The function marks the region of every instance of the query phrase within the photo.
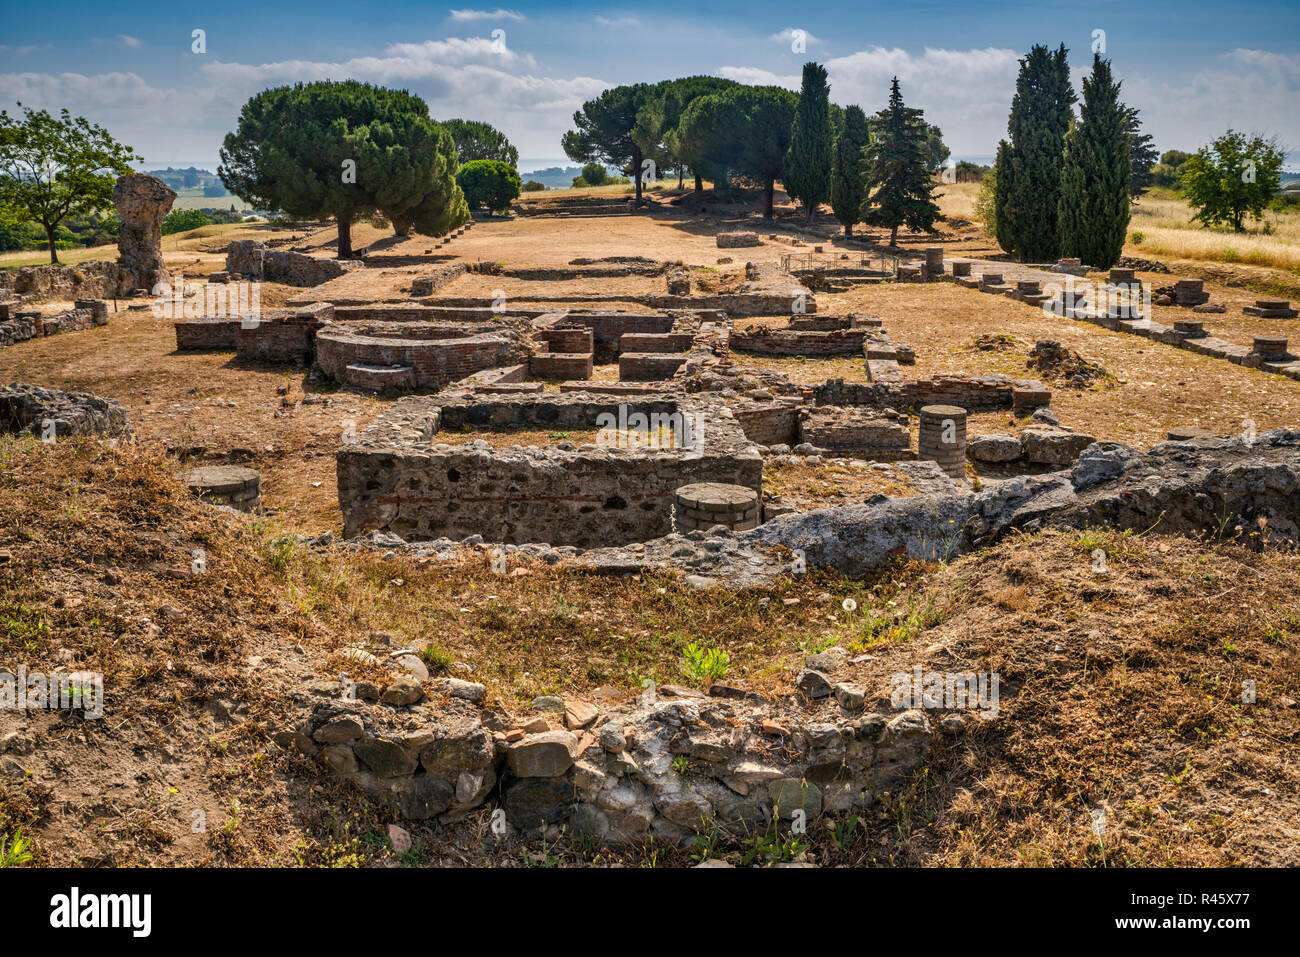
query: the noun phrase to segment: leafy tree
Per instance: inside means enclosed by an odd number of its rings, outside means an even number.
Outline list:
[[[915,231],[929,231],[942,216],[933,199],[934,183],[929,170],[926,149],[927,129],[920,110],[905,107],[898,80],[893,77],[888,108],[879,112],[875,145],[868,150],[871,160],[868,182],[868,194],[863,203],[862,220],[869,225],[891,229],[890,246],[896,246],[898,229],[903,224]]]
[[[457,155],[452,136],[429,118],[426,103],[412,94],[348,80],[343,82],[323,81],[268,89],[252,97],[242,108],[237,129],[225,137],[218,174],[229,189],[256,209],[276,209],[298,218],[333,217],[338,223],[338,259],[352,258],[351,223],[382,213],[402,235],[412,230],[428,235],[442,235],[468,220],[468,210],[456,181]]]
[[[40,224],[46,236],[51,263],[57,263],[56,234],[59,225],[70,216],[82,216],[112,207],[112,192],[117,177],[131,172],[129,164],[140,159],[131,149],[115,141],[104,128],[63,110],[58,118],[43,110],[35,111],[18,104],[25,114],[20,120],[0,110],[0,205],[11,207],[15,214]]]
[[[520,194],[522,185],[520,177],[514,167],[502,161],[486,160],[474,160],[461,166],[456,175],[456,181],[471,209],[487,208],[492,211],[504,211]]]
[[[1126,122],[1126,131],[1130,137],[1131,144],[1130,157],[1131,175],[1130,194],[1134,202],[1153,185],[1155,169],[1158,152],[1153,144],[1153,136],[1142,132],[1138,109],[1127,106],[1125,110]]]
[[[162,222],[161,231],[164,236],[193,229],[212,224],[212,220],[200,210],[194,209],[184,209],[170,211]]]
[[[790,138],[790,147],[784,163],[783,183],[788,194],[804,204],[807,223],[812,223],[818,206],[830,197],[832,148],[833,144],[829,108],[829,88],[826,68],[814,62],[804,64],[801,89]]]
[[[1053,52],[1038,44],[1022,59],[1008,124],[1009,150],[999,149],[997,218],[1000,245],[1021,262],[1048,262],[1060,257],[1060,240],[1058,218],[1065,136],[1073,119],[1072,106],[1076,99],[1071,83],[1064,44]]]
[[[627,170],[635,177],[635,201],[638,206],[642,204],[642,162],[645,154],[634,136],[639,112],[652,94],[652,88],[646,84],[634,84],[606,90],[594,99],[586,102],[574,115],[575,129],[563,134],[561,145],[568,157],[579,162],[600,162]]]
[[[691,166],[679,132],[682,116],[688,106],[697,98],[720,93],[739,85],[734,81],[717,77],[700,75],[664,81],[654,86],[638,113],[634,137],[641,146],[645,156],[651,158],[662,169],[677,169],[680,187],[686,169],[692,169],[695,181],[695,193],[703,193],[701,172]]]
[[[866,116],[860,107],[851,104],[844,112],[844,126],[835,143],[832,170],[830,199],[832,210],[836,218],[844,227],[844,236],[851,236],[853,225],[860,221],[862,201],[865,194],[868,170],[867,151],[870,144],[870,133]]]
[[[732,177],[751,182],[764,191],[764,216],[773,217],[775,183],[783,174],[785,160],[790,146],[793,121],[798,102],[798,95],[779,87],[761,87],[737,85],[719,94],[696,98],[683,115],[681,126],[682,140],[690,151],[692,168],[705,170],[715,182],[725,183]]]
[[[1180,177],[1187,203],[1199,211],[1191,218],[1209,227],[1227,223],[1236,232],[1245,232],[1245,218],[1249,216],[1259,220],[1280,186],[1284,155],[1275,138],[1266,139],[1258,135],[1249,137],[1230,129],[1183,163]]]
[[[601,186],[610,178],[608,172],[604,166],[600,163],[592,162],[583,166],[581,172],[580,177],[588,186]]]
[[[697,192],[701,189],[700,177],[706,176],[718,186],[725,187],[729,176],[739,166],[744,145],[742,141],[745,119],[731,89],[721,93],[705,95],[693,99],[683,112],[673,137],[675,153],[695,172]]]
[[[1083,98],[1079,120],[1067,135],[1062,180],[1059,216],[1062,251],[1100,269],[1107,269],[1120,259],[1131,213],[1130,187],[1131,165],[1130,113],[1119,100],[1120,84],[1113,79],[1109,61],[1095,53],[1091,75],[1083,79]]]
[[[547,188],[545,184],[534,180],[530,180],[523,183],[521,188],[523,192],[545,191]]]
[[[464,164],[478,160],[489,160],[502,162],[512,167],[518,167],[518,151],[501,132],[485,122],[457,119],[448,119],[439,123],[451,136],[455,144],[460,164]]]
[[[1181,174],[1183,165],[1193,154],[1178,150],[1169,150],[1162,154],[1159,162],[1152,168],[1152,176],[1154,185],[1177,190],[1181,188]]]

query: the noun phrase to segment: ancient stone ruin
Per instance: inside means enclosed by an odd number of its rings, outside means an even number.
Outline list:
[[[155,177],[142,174],[130,174],[119,178],[114,187],[113,199],[122,223],[118,240],[121,267],[138,288],[149,290],[166,278],[166,271],[161,252],[162,222],[170,210],[177,194]]]

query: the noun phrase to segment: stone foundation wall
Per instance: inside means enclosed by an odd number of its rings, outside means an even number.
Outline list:
[[[1012,379],[1005,376],[964,377],[952,376],[938,376],[931,379],[911,380],[900,383],[882,382],[866,384],[847,383],[842,380],[831,380],[813,388],[813,394],[817,405],[870,406],[900,409],[917,409],[925,405],[955,405],[973,412],[1013,408],[1016,390],[1028,390],[1044,394],[1050,402],[1050,392],[1037,380]]]
[[[478,534],[490,541],[514,543],[545,542],[590,547],[647,540],[669,533],[674,490],[693,482],[718,481],[761,490],[761,460],[724,405],[706,399],[623,398],[623,421],[631,414],[699,413],[703,426],[701,450],[546,446],[495,448],[482,444],[438,445],[437,431],[470,428],[587,429],[601,427],[600,414],[620,415],[620,400],[614,397],[572,393],[556,396],[491,396],[408,397],[395,404],[353,443],[337,452],[338,490],[348,538],[372,529],[392,531],[408,539],[461,538]]]
[[[860,453],[876,458],[894,459],[909,456],[911,439],[907,414],[886,412],[865,414],[861,410],[820,407],[803,410],[800,416],[800,440],[818,448],[838,452]]]
[[[275,732],[278,744],[299,749],[404,819],[452,821],[489,801],[497,803],[512,834],[558,836],[563,829],[616,845],[648,837],[677,842],[719,829],[739,835],[766,832],[773,820],[804,819],[809,828],[822,814],[862,812],[922,766],[937,736],[924,710],[875,713],[865,709],[861,688],[834,684],[817,671],[814,692],[793,701],[769,702],[749,692],[716,684],[714,697],[667,685],[664,694],[601,707],[577,700],[552,699],[559,709],[516,721],[498,710],[481,711],[485,686],[451,677],[427,681],[436,699],[426,699],[421,683],[398,677],[382,691],[387,703],[377,704],[378,687],[359,684],[345,691],[339,682],[313,681],[301,692],[298,724]]]
[[[11,303],[0,303],[0,346],[8,346],[19,342],[65,332],[83,330],[108,324],[109,318],[107,303],[100,300],[78,299],[74,309],[46,316],[36,311],[16,311]]]
[[[680,367],[686,364],[688,357],[685,353],[630,353],[626,352],[619,356],[619,379],[625,381],[650,381],[671,379]]]
[[[365,267],[361,260],[339,260],[319,258],[303,253],[270,249],[259,240],[236,240],[231,243],[227,253],[226,270],[246,277],[297,286],[316,286],[356,269]]]
[[[768,356],[800,356],[821,357],[859,355],[870,332],[865,329],[838,329],[827,331],[820,331],[789,329],[757,329],[747,332],[733,331],[730,337],[730,347],[733,351]]]

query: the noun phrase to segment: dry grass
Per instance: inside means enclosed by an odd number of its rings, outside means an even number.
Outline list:
[[[97,723],[29,716],[42,747],[23,760],[33,774],[0,785],[0,837],[21,825],[41,864],[370,865],[619,863],[672,867],[709,854],[735,861],[760,838],[712,837],[693,850],[652,842],[617,851],[571,837],[555,845],[487,838],[488,807],[458,825],[408,823],[418,847],[398,858],[382,836],[387,814],[268,740],[299,681],[348,668],[340,650],[378,628],[433,645],[430,661],[467,660],[496,701],[511,707],[537,693],[580,694],[600,684],[632,692],[644,677],[683,683],[681,648],[691,640],[728,650],[734,676],[770,694],[788,694],[791,673],[805,653],[836,643],[870,653],[846,677],[862,685],[876,708],[889,695],[891,674],[922,668],[997,672],[1001,715],[958,737],[941,737],[926,768],[863,815],[821,821],[795,853],[826,865],[1295,865],[1300,622],[1293,607],[1300,571],[1296,556],[1223,543],[1100,532],[1051,534],[1017,539],[947,565],[907,564],[860,582],[815,573],[756,592],[692,591],[673,575],[609,580],[554,567],[526,566],[527,574],[494,574],[486,556],[450,566],[368,552],[310,551],[275,541],[254,523],[227,519],[187,499],[159,460],[131,449],[7,440],[0,444],[0,543],[13,557],[0,567],[0,649],[6,662],[102,670],[106,680],[106,717]],[[248,719],[232,724],[215,723],[200,707],[217,696],[238,700]],[[1091,573],[1090,552],[1105,548],[1112,574],[1100,581]],[[196,545],[210,556],[206,576],[184,571]],[[1089,812],[1105,807],[1109,818],[1104,838],[1092,833]],[[195,807],[208,811],[207,834],[188,829]],[[1256,704],[1239,699],[1246,679],[1255,682]],[[858,612],[843,612],[842,597],[855,597]]]
[[[1162,256],[1231,264],[1241,263],[1274,268],[1300,273],[1300,213],[1267,213],[1263,224],[1242,233],[1235,233],[1227,228],[1208,229],[1191,221],[1192,210],[1178,194],[1161,191],[1143,198],[1134,208],[1129,227],[1129,240],[1124,251],[1126,255],[1153,258]],[[1134,242],[1133,233],[1143,233],[1141,243]]]

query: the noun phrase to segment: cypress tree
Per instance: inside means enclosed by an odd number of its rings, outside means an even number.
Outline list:
[[[869,225],[891,228],[890,246],[896,246],[898,227],[903,224],[916,231],[929,231],[942,216],[932,197],[935,187],[928,167],[927,142],[928,133],[921,111],[904,106],[898,79],[893,77],[888,108],[877,114],[876,141],[869,151],[871,162],[868,184],[869,193],[862,207],[862,221]]]
[[[1013,174],[1011,167],[1011,147],[1007,141],[1001,140],[998,147],[994,169],[994,228],[993,235],[1003,250],[1009,250],[1013,248],[1011,225],[1012,215],[1009,211],[1010,199],[1010,184]]]
[[[844,115],[844,127],[835,142],[830,198],[832,210],[837,220],[843,224],[845,236],[851,236],[853,225],[860,220],[862,200],[865,192],[868,168],[865,152],[870,143],[870,134],[866,116],[860,107],[853,105],[846,108]]]
[[[1048,262],[1060,256],[1060,239],[1058,219],[1065,138],[1072,118],[1072,106],[1076,98],[1070,80],[1064,44],[1054,52],[1036,44],[1022,61],[1008,123],[1010,148],[1007,167],[999,170],[998,185],[1006,199],[999,209],[999,224],[1006,237],[1005,250],[1021,262]]]
[[[791,133],[790,146],[785,158],[783,182],[788,194],[804,204],[808,224],[812,222],[818,205],[830,198],[832,138],[829,104],[829,88],[826,69],[813,61],[804,65],[801,91]]]
[[[1119,99],[1120,84],[1114,81],[1108,61],[1095,54],[1091,75],[1083,80],[1083,100],[1079,120],[1067,136],[1059,213],[1061,246],[1066,255],[1079,257],[1083,262],[1107,270],[1120,258],[1130,216],[1131,141],[1128,131],[1129,115]]]

